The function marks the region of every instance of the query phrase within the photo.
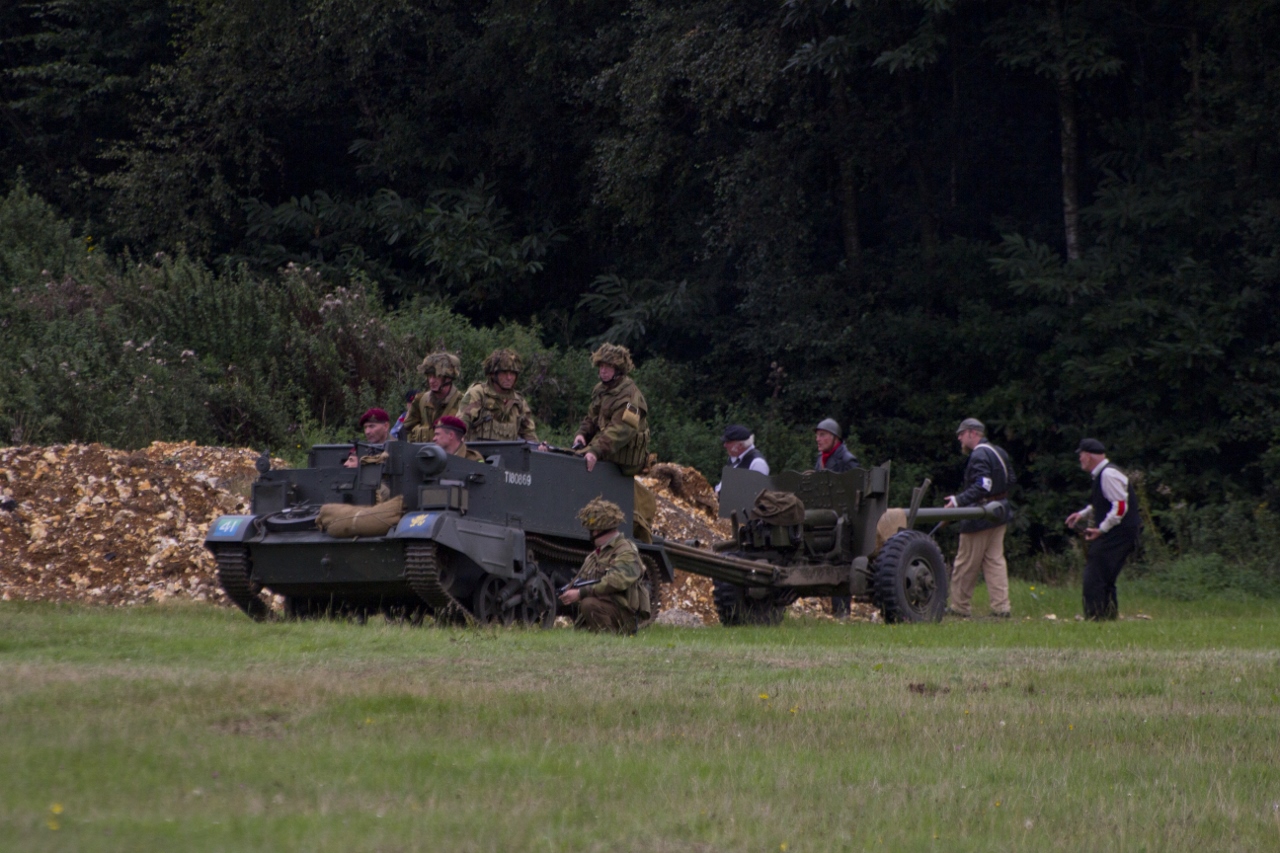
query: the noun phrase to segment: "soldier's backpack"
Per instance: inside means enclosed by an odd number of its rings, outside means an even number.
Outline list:
[[[790,492],[763,490],[756,495],[749,513],[749,518],[763,522],[768,525],[789,527],[804,524],[805,508],[799,497]]]

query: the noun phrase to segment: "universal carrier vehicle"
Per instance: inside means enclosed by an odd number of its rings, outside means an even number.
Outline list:
[[[514,441],[470,443],[485,458],[484,464],[451,455],[435,444],[388,443],[385,462],[344,468],[351,444],[313,446],[306,468],[270,470],[265,455],[252,491],[251,515],[221,516],[210,528],[205,542],[216,557],[220,583],[230,599],[251,617],[264,618],[271,612],[263,591],[283,596],[286,616],[379,612],[414,619],[429,613],[439,621],[551,625],[557,612],[556,589],[571,580],[592,544],[575,517],[579,509],[598,494],[618,504],[630,520],[634,501],[633,481],[607,462],[588,473],[580,457]],[[718,612],[724,625],[779,622],[787,605],[798,596],[852,594],[856,600],[877,602],[887,622],[940,620],[947,598],[947,566],[931,536],[909,529],[914,522],[998,516],[1003,508],[916,509],[928,483],[916,490],[906,526],[876,551],[876,526],[887,508],[889,464],[840,474],[787,472],[773,477],[726,467],[721,492],[722,516],[733,519],[735,536],[709,550],[666,540],[638,544],[652,585],[673,580],[673,567],[713,578]],[[384,535],[336,538],[316,528],[317,513],[323,504],[373,505],[381,485],[403,500],[403,516]],[[786,520],[759,518],[752,508],[762,489],[795,494],[805,505]]]

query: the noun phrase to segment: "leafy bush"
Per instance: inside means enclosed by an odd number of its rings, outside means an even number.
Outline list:
[[[1259,597],[1275,597],[1278,593],[1273,579],[1264,568],[1254,563],[1242,563],[1228,560],[1221,553],[1187,554],[1169,563],[1156,567],[1136,579],[1135,588],[1145,593],[1181,601],[1196,601],[1210,596],[1232,598]]]

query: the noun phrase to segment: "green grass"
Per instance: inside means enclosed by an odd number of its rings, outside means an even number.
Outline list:
[[[555,631],[469,631],[326,622],[254,624],[235,612],[205,607],[156,607],[124,611],[8,603],[0,612],[0,850],[610,851],[1043,850],[1261,850],[1280,846],[1280,606],[1260,601],[1175,602],[1122,596],[1122,608],[1153,617],[1101,625],[1074,622],[1079,592],[1014,585],[1014,609],[1029,619],[895,626],[790,621],[778,629],[653,629],[628,639]]]

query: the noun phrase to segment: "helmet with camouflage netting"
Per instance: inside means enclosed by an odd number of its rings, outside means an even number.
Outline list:
[[[486,375],[492,375],[499,372],[508,371],[519,374],[523,368],[523,363],[520,355],[511,348],[501,348],[492,352],[483,362],[483,370]]]
[[[620,526],[624,520],[624,514],[616,503],[606,500],[602,496],[598,496],[583,507],[577,515],[577,520],[590,531],[605,531],[614,529]]]
[[[435,376],[455,380],[461,375],[461,363],[459,357],[449,352],[437,351],[427,355],[419,367],[419,372],[427,377]]]
[[[598,368],[601,364],[607,364],[613,366],[617,371],[619,375],[626,375],[635,368],[628,347],[609,343],[604,343],[591,355],[592,365]]]

